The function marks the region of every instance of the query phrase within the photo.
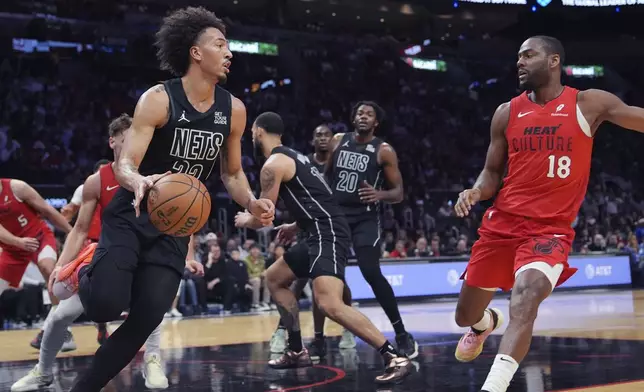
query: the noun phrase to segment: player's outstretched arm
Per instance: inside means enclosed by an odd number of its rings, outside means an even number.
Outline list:
[[[388,203],[400,203],[403,199],[404,195],[403,186],[403,180],[399,168],[397,154],[391,145],[384,143],[380,147],[378,154],[378,159],[383,168],[386,189],[376,190],[369,184],[361,184],[359,192],[363,202],[370,203],[381,201]]]
[[[486,157],[484,168],[474,184],[473,189],[479,189],[481,194],[480,200],[487,200],[493,197],[499,190],[505,170],[507,160],[508,148],[507,140],[505,136],[505,132],[509,121],[510,107],[509,101],[497,107],[491,122],[491,138]]]
[[[498,107],[494,114],[491,124],[491,140],[488,149],[484,168],[477,179],[473,187],[460,193],[454,208],[457,216],[462,217],[468,216],[472,206],[482,200],[487,200],[493,197],[499,190],[505,170],[508,154],[508,145],[505,133],[509,120],[510,104],[507,102]]]
[[[232,111],[231,132],[224,144],[221,156],[221,175],[222,181],[233,200],[246,209],[261,220],[264,225],[270,225],[274,217],[274,205],[267,200],[257,200],[254,196],[242,166],[242,161],[241,140],[246,127],[246,110],[244,105],[237,97],[232,97]]]
[[[38,192],[25,182],[18,180],[11,180],[11,186],[13,193],[49,221],[57,228],[65,233],[69,233],[72,228],[70,224],[61,213],[47,203]]]
[[[139,215],[139,205],[145,194],[159,178],[169,173],[160,174],[144,177],[139,172],[139,168],[154,134],[155,129],[166,124],[170,115],[169,98],[163,85],[158,85],[146,91],[139,100],[136,106],[130,130],[126,133],[120,158],[114,168],[115,177],[121,186],[135,193],[135,201],[134,205],[137,217]]]
[[[100,195],[100,172],[91,175],[87,178],[83,186],[81,203],[78,217],[73,228],[67,237],[60,256],[57,262],[57,267],[61,267],[67,264],[77,257],[87,237],[90,226]]]
[[[598,115],[594,125],[598,126],[601,122],[608,121],[627,129],[634,130],[640,132],[644,132],[644,108],[634,106],[630,106],[626,104],[618,97],[611,93],[602,90],[594,89],[583,91],[582,95],[585,105],[587,102],[591,112],[597,111]]]

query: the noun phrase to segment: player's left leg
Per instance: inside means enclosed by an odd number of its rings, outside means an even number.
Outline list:
[[[515,280],[512,291],[510,303],[510,319],[500,344],[498,354],[495,359],[493,365],[481,390],[488,392],[505,392],[520,363],[526,356],[531,343],[534,324],[540,304],[550,295],[555,287],[561,284],[574,274],[576,270],[569,268],[567,261],[568,255],[574,235],[570,233],[565,236],[558,234],[532,238],[517,249],[515,264]],[[569,233],[567,231],[554,231],[558,232]]]
[[[286,327],[281,317],[280,318],[278,325],[270,340],[270,353],[283,353],[286,348],[287,344],[287,334]],[[308,284],[309,278],[303,278],[301,279],[297,279],[292,283],[290,288],[297,300],[300,298],[305,286]],[[266,282],[268,288],[268,279]]]
[[[168,388],[169,384],[162,361],[160,349],[161,341],[161,331],[162,327],[160,323],[155,330],[149,336],[145,343],[144,368],[142,373],[145,380],[145,386],[149,389],[164,389]]]

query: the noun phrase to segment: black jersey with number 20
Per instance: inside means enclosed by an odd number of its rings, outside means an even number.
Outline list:
[[[333,154],[331,162],[330,180],[333,191],[345,215],[349,218],[368,215],[378,215],[378,205],[366,205],[360,199],[359,191],[361,184],[365,181],[378,190],[381,186],[383,181],[382,169],[378,162],[378,153],[383,140],[374,137],[369,143],[359,143],[355,141],[354,132],[343,135]]]
[[[197,178],[202,182],[209,178],[215,166],[221,147],[230,133],[232,117],[232,97],[230,93],[219,86],[215,87],[215,97],[214,103],[207,112],[198,112],[190,103],[183,88],[181,78],[164,81],[163,85],[169,97],[169,108],[170,114],[167,124],[160,128],[156,129],[140,167],[140,173],[144,175],[159,174],[169,171],[189,174]]]

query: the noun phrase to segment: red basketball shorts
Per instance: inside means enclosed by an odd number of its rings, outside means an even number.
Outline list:
[[[30,262],[38,263],[41,260],[52,257],[55,261],[57,257],[57,251],[56,240],[53,233],[48,229],[42,231],[42,236],[38,238],[40,242],[40,246],[38,250],[34,252],[27,252],[11,249],[4,249],[0,254],[0,279],[7,281],[11,287],[18,288],[27,267]]]
[[[537,262],[542,262],[552,266],[563,264],[563,270],[556,284],[557,287],[572,276],[578,269],[569,267],[567,260],[576,233],[568,223],[534,219],[513,215],[498,210],[493,207],[487,210],[478,231],[480,238],[473,246],[470,259],[465,272],[462,277],[469,286],[484,288],[500,288],[506,292],[513,287],[516,271],[529,264]]]

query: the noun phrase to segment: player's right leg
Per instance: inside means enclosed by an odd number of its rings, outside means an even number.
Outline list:
[[[123,323],[97,351],[94,357],[90,368],[80,375],[71,392],[98,392],[130,362],[154,330],[162,321],[167,310],[171,305],[181,280],[181,275],[175,270],[164,265],[143,263],[138,265],[131,287],[132,297],[130,310],[127,318]],[[94,278],[106,271],[100,269],[103,263],[99,261],[92,273]],[[82,280],[80,294],[85,289],[95,290],[94,286],[85,288]],[[166,249],[160,251],[167,255]],[[185,259],[185,255],[176,255],[181,257]],[[98,293],[90,293],[98,297]],[[109,295],[109,291],[102,294]],[[166,257],[175,257],[174,254]]]
[[[397,383],[410,374],[412,367],[410,360],[396,351],[392,345],[367,317],[352,307],[345,304],[342,298],[344,282],[336,276],[321,275],[314,278],[313,283],[314,298],[323,313],[328,317],[353,333],[374,348],[381,354],[386,365],[385,373],[375,378],[377,383]]]
[[[456,324],[462,327],[469,327],[468,331],[461,337],[455,352],[456,359],[461,362],[468,362],[477,358],[483,350],[484,343],[491,333],[502,325],[504,320],[503,315],[499,309],[487,308],[498,288],[508,290],[512,287],[515,249],[515,241],[506,239],[497,239],[486,232],[484,226],[480,232],[481,238],[474,244],[469,262],[466,271],[463,275],[464,282],[460,293],[455,316]]]
[[[78,295],[73,296],[60,302],[57,308],[52,313],[49,323],[45,329],[40,350],[38,364],[25,376],[12,385],[11,392],[20,392],[35,391],[48,386],[53,382],[53,368],[57,354],[63,346],[70,334],[68,330],[69,326],[83,313],[83,307]]]

